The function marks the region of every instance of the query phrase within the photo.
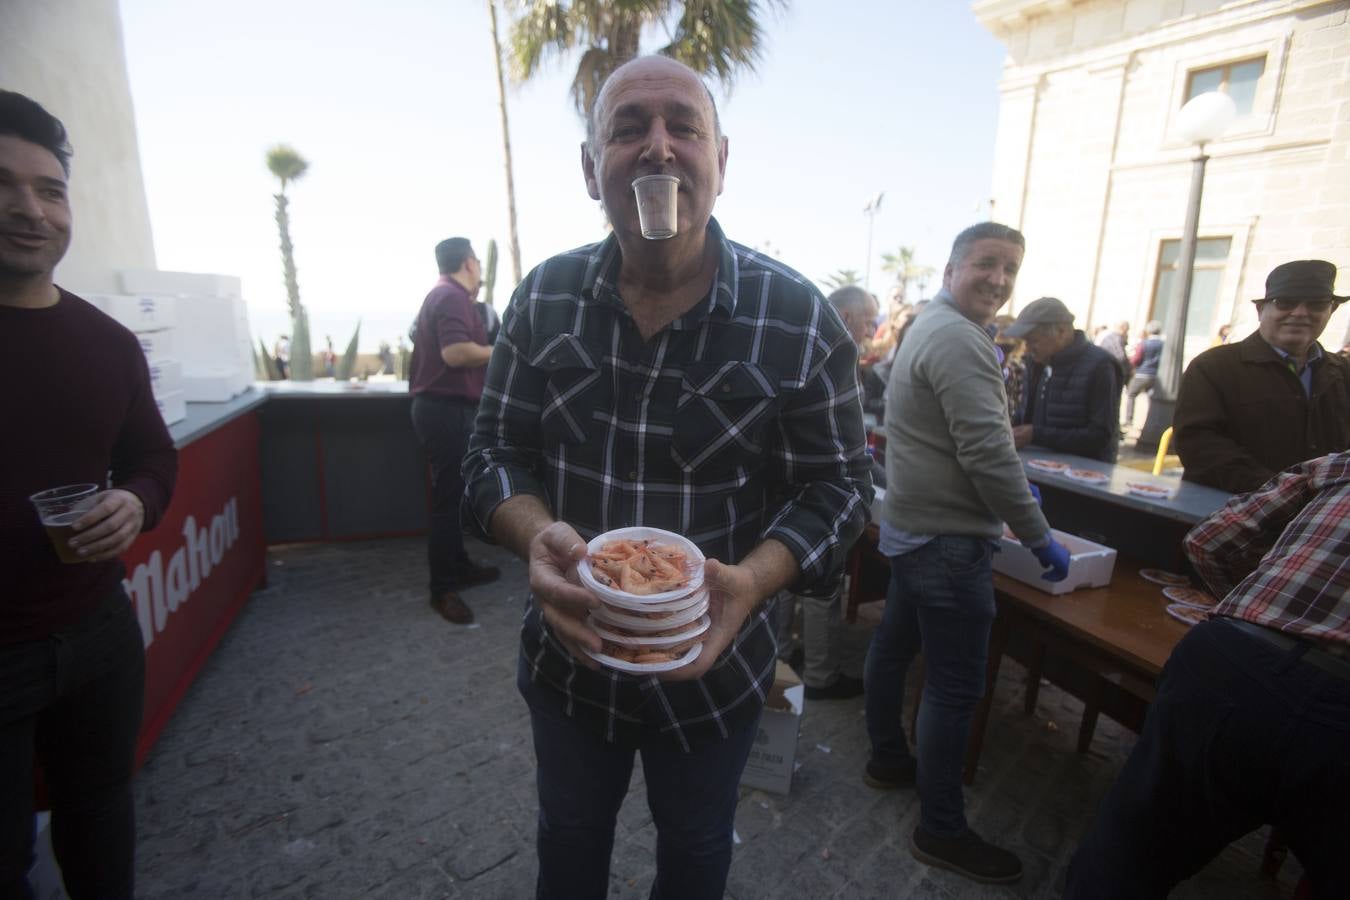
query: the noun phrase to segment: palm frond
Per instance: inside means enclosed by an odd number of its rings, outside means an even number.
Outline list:
[[[284,194],[287,183],[298,180],[308,171],[309,163],[294,148],[285,144],[276,144],[266,152],[266,163],[270,172],[281,181],[282,190]]]

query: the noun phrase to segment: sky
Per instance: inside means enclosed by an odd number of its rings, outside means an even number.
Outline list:
[[[403,333],[436,277],[433,246],[446,236],[467,235],[482,257],[489,238],[497,240],[500,257],[494,305],[504,308],[512,288],[503,153],[487,8],[484,0],[120,0],[129,77],[159,269],[240,275],[255,332],[269,343],[289,329],[266,149],[288,143],[310,161],[310,172],[287,190],[299,283],[317,348],[328,333],[341,352],[359,318],[363,351]],[[714,213],[731,239],[762,248],[818,283],[839,268],[868,272],[869,287],[883,297],[893,282],[880,268],[881,254],[912,245],[918,262],[941,270],[954,235],[988,213],[1003,47],[975,20],[967,0],[790,0],[766,17],[764,57],[754,72],[741,74],[729,91],[712,84],[730,149],[725,188]],[[556,253],[604,237],[603,215],[585,191],[579,163],[583,126],[568,95],[576,54],[552,57],[534,81],[507,89],[523,270]],[[871,218],[862,209],[879,191],[885,198]],[[504,42],[510,16],[498,11]]]

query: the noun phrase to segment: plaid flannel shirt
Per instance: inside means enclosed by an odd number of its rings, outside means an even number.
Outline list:
[[[549,259],[529,274],[514,293],[487,371],[487,383],[464,465],[466,522],[483,536],[496,506],[514,494],[534,494],[586,540],[615,528],[645,524],[686,535],[710,558],[737,564],[762,540],[776,538],[795,556],[802,576],[795,590],[830,592],[838,585],[847,552],[865,524],[872,493],[854,345],[836,312],[804,277],[772,260],[727,240],[714,220],[708,232],[721,257],[709,297],[645,342],[617,293],[622,253],[614,237]],[[728,650],[700,680],[678,683],[579,666],[557,640],[531,599],[522,625],[522,652],[532,680],[555,689],[566,713],[590,724],[605,740],[631,742],[641,729],[654,727],[684,750],[719,739],[758,714],[773,679],[776,650],[768,601],[752,613]]]
[[[1214,614],[1238,618],[1334,647],[1350,648],[1350,451],[1344,451],[1291,467],[1254,492],[1237,496],[1186,535],[1185,548],[1198,573],[1222,600]]]

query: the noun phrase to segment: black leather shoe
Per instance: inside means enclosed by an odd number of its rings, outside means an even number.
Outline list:
[[[805,698],[815,700],[847,699],[859,696],[864,693],[864,680],[843,675],[839,675],[833,683],[823,687],[805,686]]]
[[[1021,879],[1023,868],[1020,859],[1013,853],[985,841],[969,829],[961,836],[950,838],[936,837],[917,827],[911,836],[910,847],[912,855],[921,862],[953,871],[963,876],[982,883],[1010,883]]]
[[[910,758],[905,764],[897,766],[884,766],[871,759],[867,762],[863,775],[863,780],[868,786],[882,790],[889,790],[913,787],[916,783],[917,760]]]
[[[477,586],[494,582],[500,577],[500,568],[493,566],[482,566],[470,563],[460,571],[457,579],[458,587],[462,590]]]

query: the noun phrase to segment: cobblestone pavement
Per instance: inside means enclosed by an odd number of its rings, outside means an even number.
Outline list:
[[[505,569],[501,582],[465,593],[480,623],[468,628],[447,625],[426,604],[424,544],[410,540],[276,547],[269,556],[269,586],[253,596],[183,701],[137,779],[139,892],[142,900],[265,898],[526,898],[533,895],[535,794],[528,719],[513,677],[525,581],[524,566],[496,547],[474,547],[480,557]],[[984,887],[913,861],[905,846],[918,812],[914,792],[875,792],[859,780],[867,749],[861,699],[807,703],[798,746],[799,768],[789,797],[744,790],[727,896],[740,900],[861,900],[865,898],[1056,897],[1077,839],[1134,741],[1129,732],[1102,718],[1090,754],[1073,752],[1080,705],[1056,689],[1044,687],[1035,716],[1021,715],[1020,667],[1006,663],[976,785],[966,793],[973,827],[1018,851],[1027,869],[1015,887]],[[1278,886],[1256,875],[1262,834],[1235,845],[1174,894],[1180,898],[1262,898],[1288,896],[1297,867],[1291,859]],[[619,821],[611,877],[613,898],[645,898],[654,872],[654,829],[646,808],[639,767]]]

